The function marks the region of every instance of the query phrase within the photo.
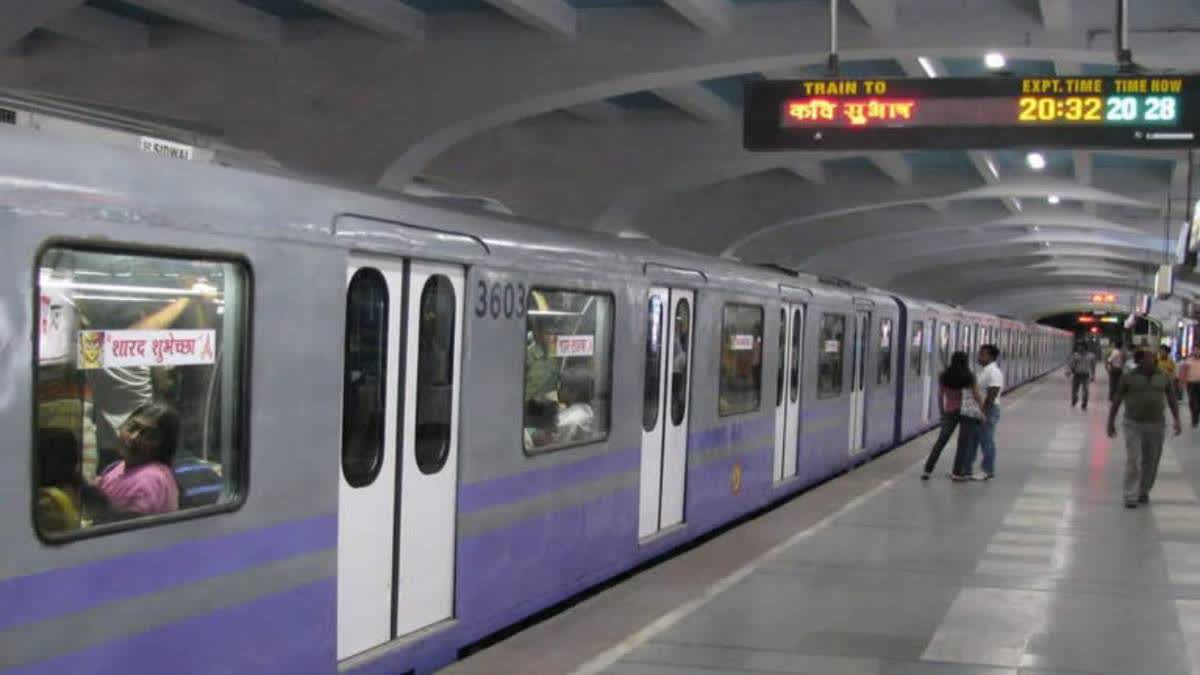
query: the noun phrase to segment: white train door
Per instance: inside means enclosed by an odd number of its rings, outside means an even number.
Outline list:
[[[864,449],[866,401],[866,388],[865,384],[866,362],[870,337],[871,313],[863,310],[857,310],[856,314],[855,331],[853,343],[850,401],[849,449],[851,454],[856,454]]]
[[[337,655],[343,659],[451,617],[453,610],[459,391],[464,274],[459,267],[413,261],[354,259],[348,271],[341,458],[339,487]]]
[[[686,475],[686,458],[690,411],[690,392],[694,307],[694,291],[653,287],[649,293],[646,322],[647,329],[644,382],[643,426],[639,502],[639,538],[643,538],[683,522]]]
[[[798,470],[798,450],[800,419],[799,415],[801,396],[800,388],[803,357],[804,305],[784,305],[780,312],[780,362],[777,377],[777,392],[775,430],[774,480],[779,482],[795,476]]]

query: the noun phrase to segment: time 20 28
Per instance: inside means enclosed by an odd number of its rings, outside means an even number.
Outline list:
[[[477,317],[497,319],[507,319],[524,317],[527,309],[527,289],[524,283],[499,282],[489,283],[484,280],[479,280],[476,285],[474,303],[474,312]]]

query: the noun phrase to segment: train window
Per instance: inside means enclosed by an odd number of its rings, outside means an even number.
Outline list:
[[[613,301],[610,294],[533,288],[527,299],[527,325],[525,357],[523,444],[526,452],[544,452],[604,440],[608,437],[611,394],[611,359]]]
[[[39,260],[35,392],[36,407],[34,521],[42,537],[62,538],[104,531],[120,523],[152,522],[181,511],[235,504],[244,493],[243,372],[249,274],[242,264],[214,259],[173,257],[56,247],[46,250]]]
[[[761,401],[761,380],[763,321],[764,314],[762,307],[739,304],[726,304],[723,309],[718,410],[720,416],[750,412],[758,409]]]
[[[913,324],[913,333],[909,355],[910,371],[915,376],[919,376],[923,374],[924,360],[924,335],[925,325],[923,321],[915,321]]]
[[[892,370],[892,337],[893,321],[890,319],[881,319],[880,324],[879,355],[879,360],[877,374],[877,384],[881,385],[890,383]]]
[[[415,421],[415,457],[418,468],[424,474],[435,474],[442,469],[448,457],[451,444],[453,403],[456,308],[457,304],[453,285],[445,275],[434,275],[426,281],[420,297],[419,313],[416,416]]]
[[[846,316],[839,314],[824,314],[822,318],[820,337],[820,353],[818,361],[818,398],[826,399],[840,396],[843,388],[843,369]]]
[[[802,332],[803,327],[801,309],[794,309],[793,316],[792,353],[790,373],[790,399],[793,403],[797,402],[799,397],[801,356]]]
[[[383,462],[387,373],[389,292],[384,275],[377,269],[366,267],[356,270],[347,289],[342,426],[342,474],[351,487],[366,487],[375,481]]]
[[[644,380],[643,429],[648,432],[657,426],[660,407],[662,350],[663,309],[661,297],[651,293],[647,310],[645,371]]]
[[[784,398],[784,377],[786,366],[787,326],[787,309],[780,309],[780,323],[778,341],[777,395],[776,406],[782,405]]]
[[[671,417],[673,426],[679,426],[683,421],[687,406],[689,354],[690,349],[691,319],[690,302],[684,298],[679,300],[676,307],[674,331],[675,343],[675,352],[672,363],[671,390]]]

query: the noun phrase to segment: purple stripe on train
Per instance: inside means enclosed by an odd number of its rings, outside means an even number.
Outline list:
[[[327,514],[230,535],[188,541],[166,547],[0,581],[0,630],[14,626],[54,617],[144,594],[158,592],[177,586],[336,546],[337,515]]]
[[[478,482],[461,486],[458,507],[461,513],[471,513],[507,503],[513,502],[561,489],[562,486],[592,481],[611,474],[632,471],[639,467],[640,447],[608,452],[580,461]]]
[[[336,672],[335,629],[336,579],[330,578],[157,628],[146,632],[3,671],[4,675],[43,675],[47,673],[69,673],[73,675],[96,675],[119,672],[125,675],[156,675],[185,672],[201,673],[253,673],[261,675]]]

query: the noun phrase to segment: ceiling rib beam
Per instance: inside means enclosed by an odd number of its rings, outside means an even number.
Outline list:
[[[559,37],[575,38],[578,28],[578,12],[563,0],[485,0],[491,5],[511,16],[518,21],[532,27]]]
[[[626,111],[618,105],[601,100],[593,101],[569,107],[565,109],[567,113],[588,121],[598,123],[614,123],[623,119],[626,115]]]
[[[913,183],[913,171],[911,166],[898,151],[889,153],[872,153],[867,155],[867,159],[881,172],[898,184],[909,185]]]
[[[395,0],[305,0],[310,4],[329,12],[348,22],[359,26],[389,38],[410,41],[421,41],[425,38],[426,21],[423,13]]]
[[[50,31],[94,46],[115,49],[131,49],[144,48],[149,45],[149,29],[144,24],[89,6],[83,5],[51,18],[42,26]]]
[[[1079,76],[1083,74],[1082,69],[1082,64],[1078,62],[1061,59],[1054,60],[1054,63],[1056,76]]]
[[[883,32],[890,31],[896,27],[897,19],[897,5],[896,0],[850,0],[850,2],[870,28],[876,31]]]
[[[804,162],[789,165],[785,168],[790,172],[814,184],[825,184],[827,179],[826,172],[824,166],[821,162]]]
[[[997,164],[991,153],[983,151],[968,151],[968,158],[984,181],[989,184],[999,183],[1000,178]],[[1008,210],[1013,213],[1019,213],[1023,210],[1020,202],[1014,197],[1005,197],[1002,201]]]
[[[1039,0],[1039,9],[1043,24],[1048,31],[1066,31],[1071,28],[1072,22],[1071,0]]]
[[[734,109],[727,101],[703,86],[696,83],[674,87],[655,89],[651,92],[692,116],[705,122],[717,122],[730,119],[734,113]]]
[[[22,39],[35,29],[42,26],[48,21],[82,5],[84,0],[0,0],[0,32],[0,48],[16,47]]]
[[[918,60],[925,57],[936,77],[945,76],[945,70],[943,65],[939,59],[917,55],[909,56],[897,56],[896,61],[901,67],[907,77],[914,78],[925,78],[930,76]]]
[[[283,22],[274,16],[233,0],[205,0],[201,3],[194,0],[125,0],[130,3],[151,11],[210,31],[229,38],[258,44],[273,45],[279,44],[283,38]]]
[[[681,15],[686,20],[704,32],[713,35],[719,35],[727,33],[733,28],[733,7],[729,0],[664,0],[664,3]]]

